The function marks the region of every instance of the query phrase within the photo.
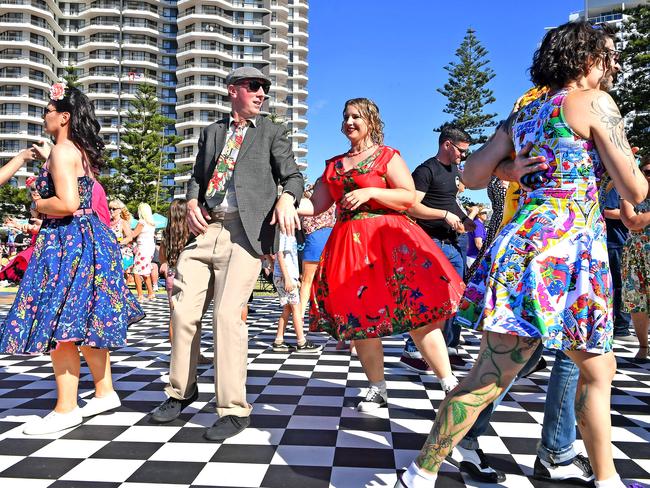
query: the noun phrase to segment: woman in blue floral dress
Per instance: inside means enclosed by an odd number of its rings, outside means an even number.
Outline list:
[[[540,344],[565,352],[580,370],[575,407],[576,418],[598,486],[625,487],[616,473],[611,450],[610,391],[617,364],[612,351],[612,293],[605,238],[605,226],[598,199],[598,190],[607,172],[623,198],[638,203],[646,197],[648,184],[637,167],[624,131],[624,121],[608,91],[619,68],[612,33],[583,21],[568,23],[549,31],[535,54],[530,72],[532,83],[549,89],[513,113],[486,145],[472,155],[465,166],[464,181],[471,188],[485,187],[500,163],[516,151],[521,159],[527,154],[545,160],[547,168],[540,180],[522,190],[516,213],[498,235],[467,288],[456,317],[463,325],[484,331],[476,365],[442,403],[430,435],[415,462],[410,465],[395,487],[415,488],[433,486],[442,462],[473,424],[481,411],[501,395]]]
[[[35,209],[41,214],[43,223],[36,242],[34,252],[14,302],[0,330],[0,352],[7,354],[50,354],[57,386],[57,400],[54,411],[43,418],[25,425],[24,434],[37,435],[60,431],[80,424],[82,419],[117,407],[121,403],[112,385],[108,348],[126,345],[126,329],[129,324],[141,319],[144,315],[136,300],[125,285],[117,241],[109,226],[99,219],[98,213],[107,214],[106,198],[97,198],[93,207],[93,195],[102,196],[104,191],[94,177],[102,163],[103,144],[91,101],[77,89],[58,82],[50,90],[50,100],[43,114],[45,129],[55,140],[55,144],[36,181],[36,189],[33,193]],[[91,371],[95,385],[95,395],[82,409],[76,404],[80,370],[79,346]]]

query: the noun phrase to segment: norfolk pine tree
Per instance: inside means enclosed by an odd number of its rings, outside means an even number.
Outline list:
[[[192,166],[169,169],[164,169],[169,160],[164,148],[178,143],[183,138],[173,135],[164,136],[163,132],[166,126],[173,124],[175,120],[162,116],[154,85],[140,84],[132,105],[126,116],[125,130],[121,137],[121,158],[108,159],[108,166],[113,170],[111,176],[100,178],[106,189],[107,194],[111,197],[118,197],[123,200],[131,212],[135,213],[140,202],[148,202],[154,212],[164,213],[168,207],[168,201],[173,197],[171,188],[162,186],[162,181],[166,176],[188,171]]]
[[[484,107],[495,101],[492,90],[486,87],[488,83],[495,75],[492,69],[486,66],[490,61],[484,57],[489,53],[480,43],[472,28],[468,28],[465,36],[455,54],[458,60],[450,62],[444,69],[449,73],[449,80],[443,87],[436,90],[448,99],[444,112],[453,116],[450,123],[467,131],[471,136],[474,143],[484,143],[487,139],[483,132],[486,128],[496,125],[494,118],[496,114],[484,112]]]
[[[64,68],[64,73],[61,77],[66,83],[68,87],[73,87],[81,89],[81,87],[78,81],[77,68],[74,66],[69,65]]]
[[[614,93],[621,112],[626,117],[626,133],[632,146],[638,146],[641,154],[646,155],[650,154],[650,6],[644,5],[624,11],[628,18],[624,23],[621,34],[622,39],[627,43],[621,54],[621,65],[624,71],[619,76],[619,82]]]

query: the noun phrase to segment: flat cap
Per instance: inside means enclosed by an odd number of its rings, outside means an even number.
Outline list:
[[[271,84],[271,79],[266,75],[256,68],[247,66],[243,67],[237,68],[228,74],[225,80],[226,85],[236,84],[239,81],[246,79],[258,79],[263,80]]]

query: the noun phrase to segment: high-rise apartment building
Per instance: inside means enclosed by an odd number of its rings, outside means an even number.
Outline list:
[[[586,19],[593,23],[610,23],[615,24],[619,28],[624,20],[625,10],[647,3],[647,0],[636,0],[621,2],[613,2],[610,0],[584,0],[584,10],[579,12],[572,13],[568,20]]]
[[[300,166],[306,167],[306,111],[308,2],[304,0],[129,0],[60,1],[47,0],[0,0],[0,165],[20,150],[42,139],[42,112],[48,101],[48,87],[63,75],[66,66],[74,66],[83,91],[93,100],[108,150],[117,151],[121,126],[140,83],[149,83],[156,86],[164,115],[176,119],[175,126],[168,128],[184,138],[176,150],[169,148],[172,164],[193,163],[200,129],[228,113],[227,92],[223,81],[229,71],[240,66],[255,66],[270,76],[274,83],[265,109],[287,123],[295,154]],[[183,196],[189,175],[185,174],[164,183],[177,186],[176,195]],[[17,174],[18,185],[35,171],[32,163]]]

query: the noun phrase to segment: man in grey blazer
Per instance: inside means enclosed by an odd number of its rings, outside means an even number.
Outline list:
[[[230,116],[203,129],[199,139],[199,148],[188,189],[188,224],[196,240],[187,245],[179,257],[174,284],[172,319],[173,333],[169,383],[164,390],[170,397],[153,411],[152,420],[162,424],[176,419],[183,408],[198,398],[196,371],[201,335],[201,319],[210,302],[214,298],[213,330],[215,346],[215,390],[218,419],[204,435],[207,440],[222,440],[238,434],[250,424],[249,417],[252,407],[246,400],[246,376],[248,345],[247,325],[241,319],[241,311],[252,291],[260,269],[260,255],[274,253],[275,223],[285,233],[292,235],[299,223],[296,208],[303,192],[304,180],[295,162],[290,143],[285,134],[286,128],[258,115],[271,84],[270,79],[256,68],[244,67],[233,70],[225,79],[232,108]],[[284,189],[278,199],[278,184]]]

